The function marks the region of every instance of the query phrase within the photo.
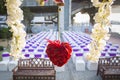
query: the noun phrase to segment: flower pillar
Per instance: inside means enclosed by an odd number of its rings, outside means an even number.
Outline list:
[[[25,40],[26,32],[24,30],[24,26],[21,22],[23,19],[23,12],[20,7],[21,3],[22,5],[22,0],[6,0],[6,2],[7,14],[8,14],[6,23],[7,23],[10,28],[11,26],[11,30],[9,30],[13,33],[12,37],[11,46],[10,52],[12,56],[16,59],[20,57],[22,57],[21,51],[22,49],[25,45]]]
[[[106,41],[108,40],[110,35],[108,34],[109,30],[109,27],[108,27],[110,24],[109,17],[111,10],[111,6],[113,2],[112,0],[104,0],[101,2],[98,0],[90,0],[93,2],[93,6],[98,7],[98,13],[96,13],[94,17],[95,23],[93,30],[92,28],[92,33],[91,38],[92,36],[92,41],[89,46],[90,50],[90,52],[87,56],[87,59],[91,61],[98,61],[99,58],[101,54],[101,52],[104,48],[105,44],[106,46]]]

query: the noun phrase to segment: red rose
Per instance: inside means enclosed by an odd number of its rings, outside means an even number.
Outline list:
[[[71,56],[72,49],[69,43],[63,42],[62,43],[58,40],[52,41],[48,40],[49,44],[47,46],[46,52],[48,56],[54,65],[61,66],[63,66],[66,62],[67,64],[68,59],[69,60]]]

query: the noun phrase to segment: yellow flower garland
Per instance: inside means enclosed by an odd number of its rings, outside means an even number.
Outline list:
[[[98,1],[100,0],[90,0],[93,2],[93,6],[98,7],[98,13],[96,13],[96,15],[94,17],[96,24],[94,25],[94,29],[92,29],[92,34],[91,36],[93,41],[91,42],[89,46],[90,50],[89,54],[87,55],[87,59],[91,61],[98,61],[99,58],[101,54],[101,52],[104,48],[105,44],[106,46],[106,41],[109,39],[110,35],[108,34],[109,30],[109,27],[108,27],[110,24],[108,17],[109,17],[111,10],[111,6],[113,2],[112,0],[106,0],[108,1],[104,0],[101,2]]]
[[[6,0],[6,2],[7,14],[8,14],[6,23],[7,23],[10,28],[11,26],[11,31],[13,34],[11,44],[11,48],[10,52],[12,56],[16,59],[22,57],[21,51],[25,45],[25,40],[26,32],[24,30],[24,26],[21,22],[23,19],[23,12],[20,7],[21,3],[22,5],[22,0]]]

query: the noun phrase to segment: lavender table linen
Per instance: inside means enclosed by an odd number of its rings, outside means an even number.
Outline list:
[[[29,46],[25,46],[25,48],[29,48]]]
[[[83,54],[81,53],[77,53],[75,54],[78,58],[78,56],[83,56]]]
[[[7,53],[6,54],[2,54],[2,57],[9,57],[11,55]]]
[[[39,52],[43,52],[45,50],[41,49],[36,50]]]
[[[34,57],[37,58],[41,58],[41,54],[34,54]]]
[[[114,53],[109,53],[110,56],[116,56],[116,54]]]
[[[73,49],[73,52],[75,52],[79,51],[79,49]]]
[[[23,56],[28,57],[30,56],[30,54],[26,54]]]
[[[28,52],[34,52],[34,49],[29,49]]]
[[[48,58],[48,55],[46,53],[45,58]]]

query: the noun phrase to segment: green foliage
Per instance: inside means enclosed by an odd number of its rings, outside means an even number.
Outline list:
[[[8,28],[2,27],[4,28],[0,28],[0,39],[10,39],[12,37],[12,33],[8,30],[10,30],[10,28]]]
[[[0,51],[3,51],[4,49],[4,47],[2,46],[0,46]]]
[[[5,4],[5,0],[0,0],[0,15],[6,15],[7,13],[6,7]]]

